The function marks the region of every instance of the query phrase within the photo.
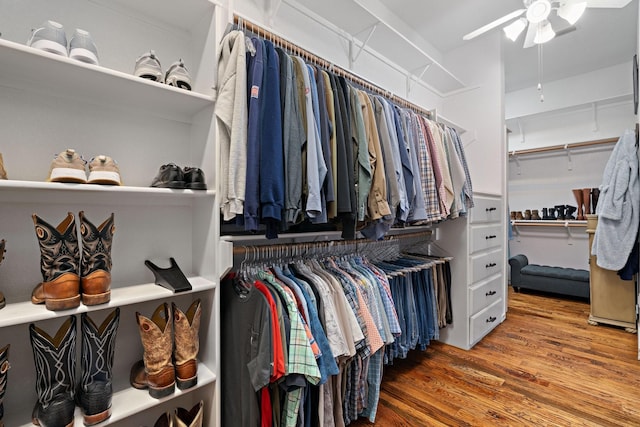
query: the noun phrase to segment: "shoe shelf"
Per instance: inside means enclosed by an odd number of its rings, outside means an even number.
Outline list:
[[[80,195],[86,203],[123,203],[138,204],[187,205],[191,203],[191,199],[202,198],[215,198],[215,190],[199,190],[158,188],[130,186],[110,186],[91,184],[58,183],[39,181],[7,180],[0,180],[0,200],[4,202],[28,202],[36,200],[45,200],[49,197],[54,197],[57,202],[65,202],[65,195],[72,203]]]
[[[150,396],[146,390],[141,390],[130,387],[114,392],[112,398],[112,413],[109,419],[99,424],[101,426],[112,424],[126,419],[142,411],[161,405],[165,402],[208,386],[216,381],[216,375],[202,363],[198,363],[198,382],[194,387],[184,390],[176,388],[174,393],[161,399],[155,399]],[[20,418],[12,414],[13,411],[5,409],[5,425],[10,426],[16,426],[33,427],[30,417],[25,420],[25,414],[30,414],[30,411],[21,411]],[[83,426],[83,417],[80,409],[76,406],[74,426]]]
[[[159,117],[191,123],[197,114],[207,108],[213,108],[215,97],[173,87],[100,66],[88,64],[0,38],[0,69],[2,69],[2,84],[20,89],[45,93],[63,98],[81,99],[93,103],[113,106],[114,108],[145,112]]]
[[[9,300],[0,313],[0,328],[50,319],[60,318],[65,316],[100,310],[106,310],[124,306],[156,300],[165,300],[174,296],[211,290],[216,287],[216,283],[212,281],[199,276],[187,277],[192,287],[191,291],[175,293],[154,283],[143,284],[111,288],[111,299],[109,303],[91,306],[87,306],[83,304],[73,309],[60,311],[51,311],[46,309],[44,305],[37,305],[27,301],[12,303]]]
[[[534,226],[557,227],[586,227],[588,221],[584,220],[522,220],[511,220],[511,224],[515,226]]]

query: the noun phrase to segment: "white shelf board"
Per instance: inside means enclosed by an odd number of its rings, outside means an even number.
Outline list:
[[[169,298],[173,296],[209,290],[216,287],[215,282],[197,276],[187,278],[192,286],[192,291],[176,293],[153,283],[142,284],[111,289],[111,299],[109,303],[91,306],[87,306],[83,304],[73,309],[60,311],[51,311],[46,309],[44,304],[37,305],[27,301],[15,303],[8,303],[0,312],[0,328],[10,326],[57,318],[64,316],[119,307],[143,302]]]
[[[111,106],[118,109],[124,108],[162,117],[190,123],[196,114],[214,103],[213,96],[206,95],[173,87],[100,66],[85,63],[9,41],[0,39],[0,85],[14,87],[25,90],[31,90],[63,98],[79,99],[86,102]]]
[[[216,375],[202,363],[198,363],[198,383],[193,387],[185,390],[181,390],[176,387],[174,393],[160,399],[151,398],[147,390],[141,390],[130,387],[112,394],[112,413],[109,419],[99,424],[102,426],[112,424],[150,408],[161,405],[165,402],[194,391],[213,383],[216,381]],[[31,416],[29,412],[29,423],[23,424],[25,416],[21,414],[23,416],[19,420],[14,417],[8,416],[5,424],[8,426],[15,426],[34,427],[30,420]],[[83,426],[83,417],[80,408],[76,407],[74,426]]]
[[[114,186],[91,184],[59,183],[40,181],[0,180],[0,201],[21,202],[29,202],[46,200],[48,198],[53,198],[60,203],[70,202],[63,195],[67,195],[72,199],[77,198],[81,193],[83,202],[108,203],[116,202],[120,203],[127,202],[134,204],[153,204],[154,200],[159,203],[165,204],[188,204],[193,198],[215,198],[215,190],[193,190],[185,189],[179,190],[164,188],[141,187],[131,186]]]

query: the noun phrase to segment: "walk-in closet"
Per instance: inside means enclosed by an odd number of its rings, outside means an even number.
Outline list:
[[[559,425],[640,426],[640,342],[637,335],[640,183],[638,175],[638,0],[505,0],[500,2],[392,0],[61,0],[0,1],[0,317],[0,426],[294,427]]]

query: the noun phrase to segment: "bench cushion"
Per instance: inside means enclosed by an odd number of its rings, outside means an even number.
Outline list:
[[[589,283],[589,271],[581,269],[546,266],[542,265],[530,264],[521,269],[520,273],[523,275],[541,276],[558,279],[562,279]]]

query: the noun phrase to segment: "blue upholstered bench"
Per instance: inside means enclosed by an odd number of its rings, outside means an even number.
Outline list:
[[[524,289],[528,289],[576,297],[589,298],[590,294],[589,277],[589,271],[581,269],[568,268],[529,264],[526,256],[522,254],[518,254],[509,259],[509,263],[511,267],[511,285],[517,290]]]

